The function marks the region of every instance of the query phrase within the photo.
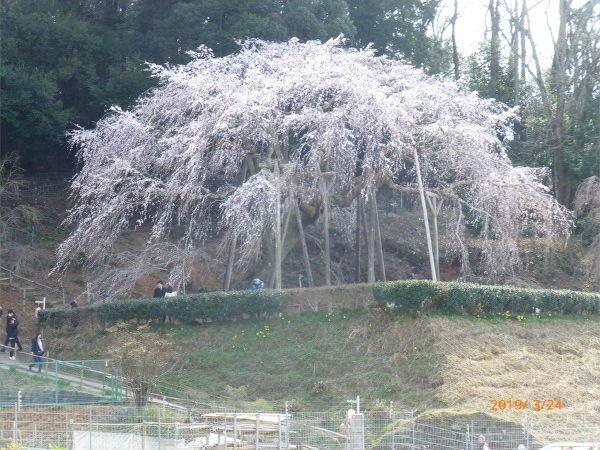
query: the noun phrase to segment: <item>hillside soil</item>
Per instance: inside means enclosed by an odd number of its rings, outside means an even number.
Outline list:
[[[518,423],[528,414],[535,415],[537,430],[547,441],[565,439],[567,430],[575,430],[583,423],[600,427],[600,383],[598,377],[600,362],[600,318],[555,317],[550,314],[530,316],[522,320],[508,319],[501,315],[486,318],[466,317],[423,316],[412,318],[392,316],[375,308],[355,311],[305,313],[295,316],[246,320],[222,323],[169,324],[151,323],[121,323],[106,329],[97,325],[75,330],[68,328],[43,330],[54,357],[65,359],[119,359],[127,345],[143,346],[148,342],[161,356],[161,366],[155,389],[166,395],[191,398],[201,402],[241,409],[252,407],[279,412],[286,401],[293,410],[344,410],[348,399],[359,395],[365,411],[393,401],[395,409],[427,414],[444,411],[456,414],[489,413],[503,420]],[[493,410],[498,400],[528,400],[525,410]],[[560,409],[535,411],[535,400],[560,401]]]

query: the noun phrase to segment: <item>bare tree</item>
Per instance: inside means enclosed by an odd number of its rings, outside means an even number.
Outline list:
[[[24,237],[23,230],[28,227],[40,226],[43,216],[42,211],[38,208],[28,204],[24,201],[23,194],[25,184],[17,155],[11,153],[0,159],[0,266],[9,267],[17,266],[22,255],[28,253],[23,249],[32,243]]]
[[[589,257],[591,261],[593,276],[596,283],[600,283],[600,187],[600,177],[593,176],[588,178],[579,186],[574,199],[574,208],[575,212],[584,225],[584,232],[591,236],[591,242],[589,246]]]
[[[550,84],[554,99],[554,110],[552,119],[550,123],[552,134],[551,144],[553,165],[553,181],[557,199],[564,204],[568,204],[570,200],[570,192],[568,170],[564,152],[565,140],[565,120],[567,92],[567,60],[568,56],[567,25],[569,21],[571,0],[559,0],[559,25],[551,71]]]
[[[456,40],[456,24],[458,17],[458,0],[455,0],[453,14],[450,20],[451,26],[452,57],[454,72],[454,77],[457,81],[460,77],[459,59],[459,55],[458,48]]]
[[[497,97],[500,72],[500,15],[499,0],[489,0],[488,10],[490,17],[491,25],[490,48],[490,73],[488,93],[489,97],[493,98]]]
[[[554,44],[554,55],[549,75],[542,71],[535,43],[528,31],[524,30],[530,44],[535,69],[528,68],[538,88],[542,114],[540,140],[536,145],[543,149],[548,149],[548,158],[551,162],[554,194],[561,203],[569,205],[575,192],[573,160],[583,159],[586,147],[598,141],[596,135],[586,136],[584,130],[589,129],[588,124],[595,123],[598,112],[593,93],[598,89],[600,82],[597,75],[600,70],[600,19],[597,2],[587,2],[577,8],[573,7],[571,0],[560,0],[557,4],[559,8],[559,17],[558,30]],[[529,15],[525,13],[526,20],[529,24]]]
[[[349,208],[358,197],[366,200],[362,214],[369,219],[371,229],[376,226],[376,189],[384,184],[417,186],[420,177],[420,191],[431,191],[471,209],[470,220],[480,221],[494,253],[510,253],[521,231],[550,238],[568,233],[570,222],[568,212],[555,204],[533,170],[512,168],[499,135],[508,136],[513,112],[494,100],[484,100],[453,82],[432,78],[401,62],[375,56],[374,50],[345,50],[340,39],[322,43],[269,43],[255,40],[244,43],[239,54],[216,59],[205,49],[200,49],[188,65],[173,67],[150,66],[162,83],[128,112],[115,108],[91,130],[76,130],[69,139],[77,151],[83,167],[72,184],[74,205],[68,219],[75,229],[59,249],[57,270],[66,268],[71,254],[82,249],[93,259],[102,257],[122,230],[148,223],[151,227],[150,243],[167,238],[176,230],[182,248],[197,248],[210,236],[221,236],[225,255],[235,250],[234,267],[247,268],[271,253],[275,267],[280,265],[306,225],[313,224],[332,208]],[[381,256],[375,258],[376,231],[372,229],[369,272]],[[286,218],[300,211],[301,227]],[[511,271],[511,267],[499,266],[496,272]]]
[[[122,371],[124,385],[131,390],[136,406],[143,407],[146,403],[151,392],[160,382],[165,380],[169,373],[175,369],[177,364],[172,348],[167,348],[154,333],[145,333],[142,326],[137,331],[129,332],[119,328],[118,324],[108,331],[116,331],[114,343],[111,350]]]

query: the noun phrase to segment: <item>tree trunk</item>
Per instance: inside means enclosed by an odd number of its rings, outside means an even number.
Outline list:
[[[451,19],[451,31],[452,51],[452,55],[454,70],[454,74],[455,80],[459,80],[460,75],[459,68],[459,54],[457,46],[456,37],[456,24],[458,17],[458,0],[454,0],[454,10],[453,15]]]
[[[276,160],[274,169],[277,183],[276,203],[275,236],[275,289],[282,289],[282,251],[281,228],[281,203],[280,180],[279,181],[280,173],[278,164]]]
[[[515,0],[512,20],[513,26],[511,39],[512,53],[513,90],[514,105],[517,106],[520,101],[520,81],[519,64],[520,60],[519,56],[520,32],[520,18],[518,15],[518,0]]]
[[[499,39],[500,31],[500,18],[498,1],[490,0],[488,8],[490,14],[491,22],[490,56],[490,76],[488,94],[490,98],[496,98],[498,91],[498,84],[500,68],[500,43]]]
[[[288,198],[288,209],[283,228],[283,231],[281,241],[283,246],[285,245],[286,239],[287,238],[290,221],[291,215],[295,213],[294,212],[293,210],[294,206],[293,206],[295,201],[293,199],[291,191]]]
[[[248,169],[248,157],[246,157],[243,162],[242,165],[238,179],[238,184],[240,185],[244,183],[246,181]]]
[[[555,46],[555,51],[551,74],[552,91],[556,101],[553,119],[550,124],[553,137],[552,142],[553,174],[554,189],[557,200],[563,204],[568,204],[571,194],[566,161],[563,147],[565,142],[564,136],[565,132],[565,111],[567,80],[567,23],[569,19],[570,11],[570,0],[560,0],[559,7],[560,21],[557,38]]]
[[[421,203],[425,229],[427,245],[429,257],[432,280],[437,281],[438,280],[437,275],[430,231],[424,188],[421,175],[420,165],[418,153],[416,147],[413,149],[415,164],[415,168],[417,177],[419,192]]]
[[[314,286],[314,280],[311,267],[305,236],[302,222],[300,210],[296,201],[294,205],[295,214],[297,219],[297,226],[302,250],[305,272],[306,270],[306,276],[309,288]]]
[[[255,155],[251,154],[249,154],[246,159],[247,167],[247,169],[250,173],[250,175],[254,175],[258,170],[257,162],[255,158]]]
[[[232,239],[230,246],[228,258],[228,262],[225,275],[224,282],[224,290],[227,291],[230,289],[231,279],[233,268],[234,263],[235,251],[237,244],[237,234]]]
[[[374,254],[374,233],[373,226],[370,219],[371,217],[370,210],[371,206],[370,193],[370,188],[367,192],[367,198],[365,201],[364,207],[362,210],[363,227],[365,232],[365,239],[367,251],[367,283],[375,283],[375,276],[374,263],[375,259]]]
[[[432,213],[433,219],[433,248],[435,263],[435,267],[438,278],[440,273],[439,258],[439,242],[438,223],[437,219],[443,203],[443,198],[438,205],[437,200],[437,196],[431,193],[427,193],[426,198],[428,204]]]
[[[519,19],[520,41],[520,56],[521,60],[520,71],[520,79],[525,81],[526,75],[526,69],[527,61],[526,57],[527,53],[526,44],[525,21],[525,18],[527,14],[527,7],[526,0],[522,0],[522,4],[521,13]]]
[[[376,191],[373,191],[372,200],[372,220],[374,227],[374,232],[375,248],[377,256],[377,266],[379,270],[379,280],[385,282],[386,280],[384,257],[381,234],[380,223],[378,213],[378,207],[376,195]]]
[[[362,203],[360,194],[356,199],[356,219],[355,242],[355,265],[354,269],[355,275],[355,283],[360,283],[361,259],[361,237],[360,239],[361,231],[361,225]]]
[[[330,287],[331,283],[331,276],[330,261],[331,255],[330,251],[329,230],[329,200],[328,196],[327,183],[326,179],[322,175],[321,182],[321,187],[323,199],[323,209],[324,231],[323,229],[324,237],[324,249],[325,279],[325,285]]]

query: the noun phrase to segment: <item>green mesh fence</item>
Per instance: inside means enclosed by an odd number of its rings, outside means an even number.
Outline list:
[[[0,363],[0,407],[44,405],[91,404],[122,401],[123,392],[117,371],[111,362],[103,360],[60,361],[45,358],[42,363]]]

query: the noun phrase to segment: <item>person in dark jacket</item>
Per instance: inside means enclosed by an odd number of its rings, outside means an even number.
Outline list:
[[[71,327],[73,328],[77,328],[79,324],[79,313],[78,306],[77,302],[74,300],[70,302],[71,310]]]
[[[158,281],[153,293],[153,298],[163,298],[165,295],[165,290],[163,286],[163,282],[162,281]]]
[[[9,341],[8,328],[9,320],[12,316],[14,313],[12,309],[9,309],[6,319],[6,336],[3,347],[2,348],[0,351],[5,352],[7,345],[8,347]]]
[[[43,358],[42,357],[44,353],[43,343],[41,333],[37,333],[31,342],[31,350],[34,362],[29,365],[30,372],[36,364],[38,367],[38,372],[40,372],[41,374]]]
[[[18,338],[18,331],[19,321],[16,315],[12,309],[8,311],[7,317],[6,328],[7,337],[5,343],[5,345],[9,344],[11,348],[10,353],[10,359],[14,361],[15,357],[14,353],[15,343],[18,347],[19,351],[23,351],[22,346]]]

